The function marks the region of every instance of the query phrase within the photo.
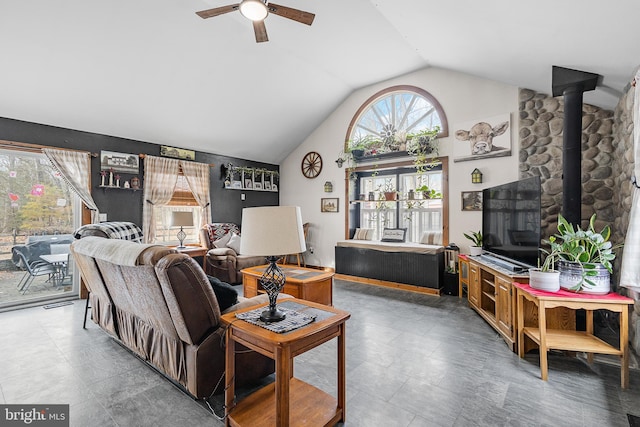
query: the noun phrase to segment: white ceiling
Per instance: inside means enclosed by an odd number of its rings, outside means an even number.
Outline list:
[[[537,0],[533,1],[483,0],[430,1],[426,0],[276,0],[280,4],[317,14],[311,27],[272,14],[265,19],[270,42],[255,44],[251,23],[236,12],[204,20],[194,12],[235,2],[220,0],[0,0],[0,116],[278,164],[318,126],[350,93],[361,87],[429,66],[451,69],[551,94],[551,66],[555,65],[601,74],[604,87],[585,94],[585,102],[612,109],[640,61],[640,2],[633,0]]]

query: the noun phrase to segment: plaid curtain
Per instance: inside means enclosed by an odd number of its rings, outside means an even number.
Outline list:
[[[145,243],[154,243],[156,237],[154,207],[164,206],[170,201],[174,192],[179,172],[179,160],[175,159],[159,157],[147,155],[145,158],[144,171],[144,177],[143,232]]]
[[[91,219],[92,223],[99,223],[99,210],[91,195],[90,188],[90,154],[87,152],[79,152],[73,151],[45,148],[41,150],[49,160],[54,168],[58,171],[69,186],[81,199],[91,212]]]
[[[195,199],[202,210],[200,228],[211,221],[211,212],[210,185],[209,177],[210,173],[210,166],[206,164],[194,162],[182,161],[180,163],[184,175]]]

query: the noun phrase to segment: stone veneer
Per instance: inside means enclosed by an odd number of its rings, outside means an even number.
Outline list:
[[[582,123],[582,217],[583,227],[594,212],[597,216],[596,230],[607,224],[613,229],[611,239],[614,244],[623,243],[628,225],[632,196],[631,180],[634,165],[633,150],[633,118],[634,88],[629,87],[622,96],[614,112],[584,104]],[[520,131],[520,149],[519,158],[521,178],[537,175],[541,176],[542,192],[542,233],[545,238],[556,233],[557,217],[561,211],[562,199],[562,158],[564,107],[563,97],[553,97],[527,89],[521,89],[519,95]],[[640,354],[640,302],[635,294],[636,303],[631,318],[630,338],[636,354]],[[618,252],[611,284],[616,290],[619,279],[615,273],[620,267],[621,251]]]

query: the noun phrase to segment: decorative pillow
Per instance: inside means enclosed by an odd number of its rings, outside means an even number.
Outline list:
[[[370,240],[372,239],[374,230],[373,229],[365,228],[356,228],[353,238],[353,240]]]
[[[237,254],[240,254],[240,246],[241,240],[240,236],[234,233],[231,233],[232,235],[226,246],[229,248],[233,249]]]
[[[400,243],[405,241],[406,233],[407,228],[397,228],[393,229],[389,228],[384,228],[383,233],[381,240],[383,242],[398,242]]]
[[[442,245],[442,232],[438,231],[425,231],[422,236],[421,240],[420,241],[421,244],[432,245]]]
[[[226,247],[228,243],[232,236],[233,232],[230,232],[226,234],[221,238],[217,240],[212,242],[213,246],[216,248],[222,248]]]
[[[238,294],[235,288],[231,285],[225,282],[220,281],[218,278],[212,276],[206,275],[210,283],[218,302],[221,313],[222,312],[233,305],[237,303],[238,299]]]

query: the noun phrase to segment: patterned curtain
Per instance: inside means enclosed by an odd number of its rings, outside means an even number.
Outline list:
[[[99,211],[91,195],[90,188],[90,154],[87,152],[79,152],[67,150],[45,148],[41,150],[49,160],[54,168],[58,171],[69,186],[81,199],[91,212],[91,223],[99,223]]]
[[[156,237],[154,207],[164,206],[170,201],[174,192],[179,171],[179,160],[175,159],[158,157],[148,155],[145,157],[144,172],[144,177],[143,232],[145,243],[154,243]]]
[[[182,161],[180,163],[184,175],[195,199],[202,210],[200,227],[211,222],[211,214],[210,183],[209,179],[210,171],[210,166],[206,164],[194,162]]]
[[[625,287],[635,292],[636,300],[640,294],[640,258],[640,149],[640,68],[636,73],[634,81],[635,85],[634,106],[633,104],[634,116],[634,186],[632,204],[628,229],[626,234],[621,271],[620,286]]]

